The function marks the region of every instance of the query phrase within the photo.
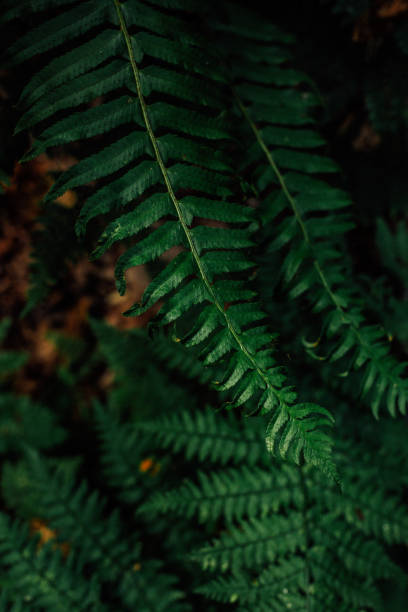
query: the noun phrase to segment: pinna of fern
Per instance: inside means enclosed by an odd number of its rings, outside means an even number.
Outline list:
[[[191,3],[180,1],[147,3],[135,0],[92,0],[71,7],[71,3],[38,1],[13,5],[3,14],[3,21],[37,12],[45,21],[14,44],[9,55],[17,63],[39,54],[55,54],[61,44],[70,45],[71,50],[57,56],[29,81],[20,98],[24,111],[17,130],[36,128],[40,136],[26,159],[58,144],[105,135],[110,143],[72,168],[57,180],[46,199],[54,199],[66,190],[97,180],[103,183],[87,200],[78,219],[78,232],[82,234],[90,220],[105,213],[115,217],[105,228],[95,251],[97,257],[118,240],[133,238],[133,245],[118,259],[116,274],[119,292],[125,292],[124,273],[129,267],[148,263],[172,247],[179,247],[180,253],[154,277],[139,304],[132,308],[129,314],[139,314],[160,300],[162,304],[159,315],[162,324],[175,324],[193,310],[197,323],[183,339],[188,346],[200,346],[205,365],[224,362],[224,375],[217,385],[232,394],[233,403],[272,414],[267,436],[269,450],[279,456],[314,463],[335,477],[335,470],[331,460],[331,439],[327,432],[334,420],[326,408],[300,401],[273,356],[272,343],[274,338],[265,324],[265,315],[258,307],[253,290],[243,281],[253,266],[246,253],[252,243],[248,228],[252,209],[237,203],[237,182],[227,144],[232,142],[226,113],[231,105],[230,94],[217,57],[212,55],[191,14],[186,21],[183,13],[191,11]],[[44,10],[52,6],[58,7],[59,15],[47,20]],[[86,106],[98,96],[103,96],[103,104],[93,107]]]
[[[106,609],[101,600],[96,577],[90,580],[86,580],[82,573],[81,561],[71,554],[65,561],[61,551],[50,543],[44,544],[38,551],[38,543],[35,538],[30,537],[28,526],[17,521],[13,522],[3,512],[0,516],[0,540],[1,562],[0,575],[3,574],[10,586],[10,593],[1,591],[7,601],[7,595],[15,608],[22,604],[24,610],[29,606],[33,609],[51,609],[62,612],[74,609],[84,611],[96,606],[102,611]]]
[[[349,195],[322,178],[328,173],[334,174],[340,170],[330,158],[317,153],[326,143],[313,128],[313,118],[310,111],[319,101],[306,85],[308,80],[304,74],[289,67],[291,37],[251,15],[236,11],[228,2],[223,6],[224,20],[215,21],[216,32],[223,35],[219,52],[228,58],[237,107],[243,118],[242,140],[245,144],[243,168],[250,173],[262,205],[260,209],[263,223],[262,239],[265,249],[262,274],[273,289],[279,280],[291,300],[306,295],[315,313],[321,313],[322,323],[319,341],[304,338],[304,347],[314,357],[340,363],[341,371],[361,370],[358,387],[363,397],[368,399],[374,416],[378,418],[381,405],[385,404],[392,417],[398,412],[405,414],[408,397],[408,381],[403,375],[406,366],[391,355],[380,326],[366,323],[360,291],[349,281],[351,273],[344,246],[344,234],[354,226],[346,208],[352,203]],[[277,261],[272,257],[276,252],[285,254],[278,262],[280,273],[276,274]],[[267,303],[273,303],[273,291],[269,291],[263,296]],[[324,335],[328,346],[320,340]]]
[[[147,561],[143,565],[136,563],[129,566],[121,575],[115,586],[116,600],[111,604],[106,604],[106,592],[104,598],[100,592],[101,587],[109,574],[112,581],[114,575],[102,570],[105,564],[106,570],[116,568],[116,576],[121,567],[117,565],[118,559],[112,556],[110,548],[103,550],[104,556],[100,567],[94,566],[91,580],[85,578],[86,566],[93,562],[82,550],[78,554],[71,544],[65,559],[60,546],[56,546],[54,542],[41,543],[40,548],[37,540],[28,534],[28,526],[18,521],[11,522],[6,515],[0,514],[0,548],[2,555],[0,573],[5,570],[11,593],[2,592],[17,609],[20,601],[31,609],[52,610],[60,612],[71,610],[133,610],[136,604],[143,612],[154,610],[178,612],[186,612],[191,608],[180,600],[183,592],[174,588],[175,577],[161,572],[160,562]],[[66,521],[76,501],[64,507]],[[108,531],[111,526],[101,522],[100,526]],[[122,549],[127,546],[127,539],[122,539]],[[92,544],[102,546],[96,538]],[[48,496],[55,503],[57,499]],[[90,526],[85,520],[83,526]],[[93,537],[88,532],[87,539]],[[56,490],[52,489],[55,497]],[[67,532],[62,529],[61,534]],[[123,554],[119,559],[123,560]]]
[[[85,566],[92,568],[96,583],[105,585],[105,589],[109,589],[109,608],[117,605],[119,609],[132,610],[136,604],[140,610],[166,610],[179,611],[189,609],[181,600],[185,597],[181,590],[173,588],[177,578],[161,570],[163,564],[156,560],[146,559],[141,550],[137,531],[125,533],[123,526],[124,522],[117,509],[109,515],[106,511],[106,503],[96,491],[90,491],[89,486],[83,480],[78,487],[72,473],[70,477],[60,471],[50,470],[45,461],[36,452],[28,451],[27,462],[38,502],[37,511],[57,533],[59,542],[68,542],[74,553],[77,551]]]

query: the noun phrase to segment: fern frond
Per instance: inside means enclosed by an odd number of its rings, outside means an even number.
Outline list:
[[[191,559],[200,564],[203,569],[213,571],[225,571],[229,570],[233,572],[240,569],[255,569],[284,555],[293,554],[296,549],[305,551],[306,545],[304,525],[301,514],[291,511],[290,516],[276,515],[272,518],[258,519],[250,519],[235,526],[231,527],[210,545],[191,554]]]
[[[149,489],[154,489],[157,485],[156,480],[149,479],[149,474],[140,470],[143,460],[150,457],[152,452],[150,439],[143,438],[134,426],[128,423],[120,423],[108,406],[104,407],[98,403],[94,403],[94,409],[95,423],[99,434],[101,447],[101,460],[105,476],[109,485],[116,489],[119,499],[127,504],[135,506],[140,503]]]
[[[29,460],[35,486],[41,493],[42,514],[57,532],[60,541],[68,540],[73,547],[79,549],[84,562],[97,568],[97,574],[100,581],[112,584],[126,609],[132,609],[137,600],[140,610],[161,609],[178,610],[184,609],[183,604],[172,606],[184,596],[182,592],[172,588],[175,578],[161,573],[154,574],[161,564],[153,561],[143,563],[143,567],[138,567],[141,555],[140,545],[136,538],[136,534],[125,533],[118,512],[114,511],[109,517],[105,516],[105,501],[95,492],[89,492],[88,486],[83,481],[78,488],[72,480],[62,478],[59,473],[51,474],[43,460],[35,452],[29,452]],[[162,589],[159,596],[146,585],[151,580],[158,581]]]
[[[155,445],[177,452],[182,451],[188,460],[196,457],[201,461],[219,462],[224,465],[229,462],[239,463],[245,459],[247,465],[253,465],[266,455],[260,443],[261,435],[261,428],[254,426],[244,427],[231,415],[221,421],[211,408],[206,410],[193,412],[186,410],[167,415],[161,415],[159,419],[136,422],[136,428],[141,432],[150,434],[154,440]]]
[[[12,523],[6,515],[0,514],[0,539],[1,565],[12,582],[13,598],[20,596],[23,601],[30,606],[63,612],[67,612],[72,610],[87,611],[97,608],[102,611],[107,609],[100,598],[95,578],[85,579],[81,573],[81,567],[73,553],[64,560],[60,550],[53,548],[51,543],[43,544],[39,549],[36,539],[29,536],[28,527],[17,522]]]
[[[316,549],[309,551],[310,558],[308,562],[302,557],[293,557],[289,560],[282,559],[267,568],[255,578],[242,572],[237,572],[229,577],[220,576],[196,590],[209,598],[230,603],[240,603],[243,607],[238,610],[251,610],[255,605],[257,610],[264,610],[280,612],[288,609],[326,611],[334,612],[339,609],[347,612],[351,610],[361,610],[361,606],[371,606],[377,610],[381,609],[381,597],[379,591],[364,581],[359,580],[351,573],[338,569],[336,574],[331,570],[325,571],[325,566],[321,564],[320,551]],[[308,584],[306,566],[307,562],[312,569],[314,584]],[[334,557],[329,562],[336,564]]]
[[[321,522],[327,525],[321,529],[317,528],[314,534],[318,546],[326,547],[331,553],[335,554],[348,571],[355,575],[359,575],[365,577],[368,575],[374,579],[391,578],[398,580],[404,580],[405,578],[401,570],[389,557],[385,552],[381,544],[374,540],[367,540],[357,529],[351,529],[343,523],[330,519],[330,522],[326,519]]]
[[[371,607],[375,610],[380,610],[383,608],[381,595],[379,590],[370,578],[364,580],[349,571],[339,562],[335,555],[326,549],[315,549],[310,551],[310,558],[309,562],[312,569],[312,575],[315,582],[318,586],[315,593],[310,598],[312,602],[316,599],[317,609],[323,609],[325,596],[326,593],[331,594],[333,603],[331,610],[336,610],[335,601],[343,600],[346,605],[359,608],[364,607]]]
[[[181,601],[185,596],[184,592],[177,588],[175,577],[162,571],[162,563],[158,561],[147,561],[140,564],[140,569],[135,569],[131,576],[128,572],[121,583],[120,588],[122,593],[122,597],[127,603],[129,610],[141,610],[141,612],[152,612],[153,610],[159,612],[191,612],[192,608],[188,603]]]
[[[307,587],[304,577],[304,564],[299,558],[299,570],[292,561],[288,563],[282,560],[279,564],[272,565],[255,579],[245,576],[229,579],[220,577],[197,590],[211,598],[231,603],[240,602],[239,612],[250,612],[255,604],[259,612],[285,612],[289,609],[307,612],[309,610],[317,611],[322,610],[333,612],[357,612],[361,610],[361,606],[356,606],[343,602],[326,587],[320,583],[314,587]],[[306,597],[303,592],[308,589]],[[368,600],[372,600],[371,594]]]
[[[262,517],[278,511],[281,507],[287,508],[291,503],[298,507],[304,502],[296,471],[289,466],[282,465],[278,468],[271,465],[268,469],[243,466],[239,469],[233,468],[222,471],[215,471],[208,474],[197,472],[197,483],[190,480],[185,481],[179,488],[166,492],[157,492],[142,506],[141,511],[151,513],[174,511],[182,516],[190,517],[197,515],[199,521],[204,522],[224,517],[227,522],[243,519],[245,516]]]
[[[271,43],[284,45],[289,41],[273,27],[258,20],[251,14],[246,14],[250,30],[235,24],[236,10],[225,5],[229,20],[225,27],[232,42],[230,57],[232,79],[240,83],[234,88],[237,104],[247,124],[248,132],[246,141],[251,147],[243,165],[250,170],[256,163],[254,180],[265,210],[263,216],[268,253],[287,250],[281,266],[280,279],[291,298],[307,295],[315,312],[323,312],[323,332],[331,342],[328,350],[330,362],[342,361],[343,371],[365,368],[360,390],[369,400],[374,416],[378,418],[381,403],[386,405],[391,415],[395,416],[398,409],[404,415],[408,398],[408,381],[403,375],[406,365],[397,361],[390,353],[381,327],[366,323],[359,294],[346,280],[350,275],[343,249],[343,235],[354,226],[344,209],[352,203],[345,191],[333,187],[319,176],[339,171],[337,165],[327,157],[307,151],[323,146],[324,140],[312,130],[297,126],[311,122],[309,108],[315,103],[314,96],[303,87],[307,77],[284,66],[286,46],[277,70],[276,59],[270,60],[267,52]],[[252,31],[257,31],[257,57],[253,53]],[[276,278],[276,267],[267,271],[271,278]],[[228,54],[228,40],[222,47],[222,52]]]
[[[263,600],[270,601],[271,610],[280,610],[287,609],[287,605],[290,601],[294,589],[305,588],[305,579],[304,562],[300,557],[296,557],[292,560],[288,561],[284,559],[266,569],[255,579],[249,575],[241,572],[229,577],[221,576],[198,588],[197,592],[211,599],[233,604],[238,601],[240,604],[259,605]]]
[[[5,452],[11,449],[20,449],[27,444],[31,445],[35,448],[42,449],[49,448],[62,442],[66,437],[66,433],[57,423],[55,414],[44,406],[33,401],[27,396],[18,396],[12,393],[6,393],[4,392],[0,394],[0,452]]]
[[[31,255],[32,261],[30,267],[30,284],[27,297],[27,302],[20,316],[25,316],[36,306],[45,299],[56,282],[61,279],[65,270],[67,261],[75,261],[80,251],[80,247],[75,239],[73,210],[52,204],[45,206],[37,221],[41,224],[41,229],[33,233],[33,247]],[[55,241],[55,236],[58,236],[58,241]]]
[[[201,361],[181,343],[173,341],[161,333],[157,333],[153,342],[148,342],[147,334],[142,330],[131,330],[125,333],[99,321],[91,319],[90,323],[104,357],[109,365],[116,373],[121,380],[131,378],[134,371],[142,369],[142,365],[153,372],[155,377],[160,377],[159,371],[163,369],[169,372],[169,377],[175,371],[187,379],[191,378],[202,384],[209,383],[215,373],[214,369],[204,367]],[[147,350],[151,356],[152,366],[149,359],[143,359]],[[173,385],[173,396],[179,395],[178,390]],[[171,384],[168,379],[165,385],[169,388]],[[161,364],[161,368],[157,368],[157,363]],[[169,397],[168,388],[165,397]]]
[[[60,473],[51,474],[47,466],[37,453],[31,451],[28,458],[35,488],[41,493],[42,515],[58,533],[58,537],[63,541],[68,540],[75,546],[80,546],[82,555],[87,562],[97,563],[102,577],[114,581],[126,567],[131,568],[140,555],[140,547],[136,542],[126,541],[121,533],[119,515],[113,514],[107,519],[102,520],[106,504],[96,492],[90,492],[87,484],[83,481],[78,488],[74,480],[62,477]]]
[[[334,422],[329,412],[320,406],[297,402],[297,397],[292,388],[285,386],[285,376],[275,362],[272,352],[273,337],[263,325],[264,315],[253,300],[255,295],[236,274],[250,269],[253,265],[247,258],[246,251],[253,244],[249,234],[250,208],[238,205],[235,184],[223,129],[225,109],[229,107],[229,94],[216,57],[212,56],[191,24],[187,24],[179,10],[172,13],[137,0],[90,0],[52,18],[15,44],[9,53],[18,61],[55,49],[63,41],[76,46],[53,61],[25,88],[22,99],[26,107],[17,130],[53,122],[43,133],[43,142],[37,152],[49,144],[106,133],[115,140],[109,147],[82,161],[58,179],[47,196],[48,201],[68,189],[101,178],[105,183],[87,200],[78,220],[78,232],[82,234],[90,220],[103,214],[114,214],[115,218],[102,234],[94,256],[99,256],[116,241],[131,237],[139,240],[118,259],[116,277],[119,293],[125,292],[125,273],[128,268],[152,262],[173,246],[182,250],[154,279],[144,294],[141,305],[133,307],[129,314],[140,314],[160,300],[164,300],[158,317],[163,324],[176,323],[193,309],[197,324],[184,337],[187,344],[200,346],[204,365],[222,363],[228,358],[230,365],[221,381],[231,394],[236,405],[258,406],[262,412],[274,414],[268,435],[268,449],[277,455],[299,463],[303,460],[317,465],[335,478],[336,472],[331,459],[331,439],[327,432]],[[106,97],[100,108],[72,114],[72,110],[91,102],[98,96]],[[121,138],[112,126],[129,125],[128,133]],[[55,123],[62,111],[70,112],[70,117]],[[44,3],[32,4],[31,10],[42,10]],[[205,219],[218,223],[217,228],[205,223]],[[11,9],[5,19],[19,14]]]
[[[343,515],[347,522],[357,527],[367,534],[375,536],[390,544],[399,543],[406,543],[408,539],[408,515],[398,496],[388,491],[385,487],[357,482],[344,482],[343,494],[339,497],[333,495],[331,491],[325,491],[323,495],[326,503],[332,512]],[[320,496],[323,490],[320,489]]]

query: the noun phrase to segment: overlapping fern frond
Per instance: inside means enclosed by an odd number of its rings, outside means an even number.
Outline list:
[[[32,481],[31,488],[36,492],[39,503],[37,510],[53,529],[60,544],[67,543],[70,549],[67,558],[75,557],[74,551],[79,551],[84,567],[91,568],[96,583],[105,585],[105,589],[109,589],[111,602],[116,602],[118,609],[132,610],[136,604],[140,610],[170,610],[177,612],[190,609],[181,601],[184,597],[182,591],[174,587],[175,577],[161,570],[162,564],[158,561],[143,558],[136,532],[130,534],[124,532],[122,526],[123,522],[116,511],[107,516],[106,503],[96,491],[90,491],[88,486],[84,481],[77,487],[75,479],[60,471],[51,471],[43,459],[37,453],[30,451],[27,458]],[[91,609],[86,599],[81,609]]]
[[[337,173],[339,169],[331,159],[323,154],[325,142],[313,128],[314,121],[311,111],[318,103],[318,98],[310,89],[306,75],[287,66],[291,37],[283,34],[273,26],[231,5],[224,4],[225,22],[219,21],[217,33],[223,35],[219,52],[228,58],[236,102],[244,120],[243,140],[246,145],[242,165],[251,174],[261,203],[261,216],[265,226],[263,234],[265,253],[262,259],[263,275],[270,288],[265,295],[271,302],[278,281],[286,288],[289,299],[307,296],[315,313],[322,313],[322,326],[318,340],[304,337],[305,349],[314,357],[340,363],[342,375],[352,370],[361,370],[359,389],[368,400],[376,419],[383,404],[394,417],[399,412],[405,415],[408,398],[408,381],[403,375],[406,366],[391,355],[382,327],[366,322],[363,297],[350,281],[352,275],[344,247],[344,234],[354,226],[346,210],[351,203],[350,195],[335,186],[324,175]],[[273,257],[276,252],[283,253],[283,260]],[[320,339],[326,337],[326,345]]]
[[[260,461],[250,472],[244,464],[226,467],[202,466],[194,478],[185,479],[179,487],[162,492],[154,492],[143,508],[152,521],[160,513],[196,520],[205,525],[217,521],[217,536],[189,556],[192,561],[215,576],[198,588],[199,593],[213,600],[240,606],[239,610],[284,610],[291,609],[323,611],[372,609],[382,611],[382,583],[388,580],[400,585],[405,579],[385,545],[406,542],[408,519],[401,486],[397,492],[382,474],[380,468],[373,468],[371,452],[354,450],[350,457],[350,441],[340,443],[337,458],[343,469],[344,480],[342,493],[335,487],[323,487],[322,477],[315,471],[290,465],[271,463],[266,470]],[[188,447],[175,443],[172,449],[188,454]],[[375,488],[371,483],[374,469],[379,477]],[[231,434],[240,426],[231,422]],[[358,474],[353,467],[357,458],[359,467]],[[161,441],[154,437],[156,446]]]
[[[12,522],[6,515],[0,514],[0,540],[1,562],[0,572],[7,577],[12,595],[11,599],[17,610],[19,597],[25,609],[51,609],[59,612],[68,611],[74,609],[82,611],[96,608],[102,611],[106,609],[100,598],[99,586],[95,578],[88,580],[82,575],[82,566],[78,558],[73,554],[64,560],[61,550],[56,550],[52,543],[43,544],[38,550],[38,541],[29,535],[28,525],[24,525],[19,522]]]
[[[101,443],[102,472],[92,469],[92,487],[77,478],[78,470],[63,466],[64,460],[47,459],[27,449],[24,461],[2,470],[2,486],[5,503],[23,517],[40,516],[53,535],[51,542],[43,548],[19,524],[11,529],[9,518],[0,523],[1,568],[6,573],[8,590],[2,594],[17,606],[27,596],[44,609],[105,609],[185,612],[190,602],[194,609],[280,610],[296,609],[316,612],[382,610],[392,607],[390,592],[406,596],[406,578],[394,560],[395,551],[408,543],[408,516],[405,501],[405,483],[399,474],[406,472],[405,431],[391,419],[379,430],[372,418],[360,419],[353,434],[353,424],[344,423],[344,439],[336,442],[334,460],[342,472],[342,491],[312,466],[298,466],[272,459],[265,446],[262,419],[247,419],[190,406],[188,390],[181,388],[179,405],[174,407],[169,393],[175,382],[162,378],[168,401],[152,396],[152,419],[136,412],[131,420],[123,407],[95,405],[95,417]],[[121,356],[116,342],[116,362],[126,370],[126,357],[137,381],[141,375],[126,342],[122,342]],[[98,331],[104,342],[124,341],[124,334],[113,329],[110,341],[104,325]],[[160,359],[155,359],[145,375],[152,383],[163,368]],[[78,604],[85,576],[95,577],[87,592],[92,599]],[[131,393],[127,401],[144,403],[144,397]],[[389,452],[396,445],[402,448],[399,454]],[[11,497],[7,492],[11,481],[15,491]],[[348,413],[340,407],[341,419]],[[136,346],[134,333],[128,335]],[[92,466],[99,465],[92,456]]]
[[[246,251],[252,244],[248,229],[252,209],[238,203],[242,197],[237,190],[239,183],[232,168],[230,128],[226,113],[230,106],[230,93],[218,59],[202,40],[194,15],[184,19],[192,4],[181,1],[151,4],[136,0],[92,0],[61,10],[65,2],[32,2],[11,7],[2,18],[6,20],[33,12],[40,12],[52,6],[61,7],[58,16],[47,20],[15,43],[9,53],[15,63],[68,46],[33,78],[22,92],[21,103],[25,110],[17,130],[39,127],[40,137],[27,157],[35,156],[50,146],[105,135],[107,144],[59,177],[46,198],[56,198],[66,190],[98,180],[98,190],[86,200],[76,227],[81,235],[91,220],[105,213],[114,217],[102,233],[94,256],[100,255],[116,241],[132,238],[134,243],[118,260],[116,271],[118,291],[125,292],[125,270],[155,260],[174,247],[178,253],[154,278],[144,294],[141,305],[134,305],[129,314],[139,314],[159,301],[162,305],[158,316],[163,324],[180,324],[186,345],[200,347],[205,365],[223,362],[224,374],[218,388],[231,392],[234,405],[245,405],[272,414],[267,436],[269,451],[297,462],[308,461],[335,475],[330,457],[331,441],[327,431],[333,420],[326,408],[300,401],[272,355],[273,336],[264,324],[265,316],[253,299],[257,296],[244,280],[253,266]],[[194,327],[185,323],[187,315],[195,318]]]

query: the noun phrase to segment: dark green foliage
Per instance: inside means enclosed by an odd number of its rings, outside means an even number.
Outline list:
[[[225,436],[223,436],[224,425],[219,422],[213,410],[209,409],[202,413],[191,412],[178,413],[162,416],[155,422],[139,422],[140,431],[156,435],[165,449],[169,447],[175,450],[186,447],[185,451],[188,459],[194,456],[198,456],[200,460],[208,460],[212,462],[221,461],[225,463],[230,460],[240,462],[244,457],[248,464],[252,465],[257,461],[262,450],[259,446],[260,427],[251,427],[250,423],[241,431],[232,432],[227,417],[225,421]]]
[[[7,568],[9,580],[12,584],[13,600],[15,595],[20,596],[25,605],[33,609],[47,609],[59,611],[78,610],[105,609],[99,598],[99,590],[96,585],[96,579],[86,580],[81,571],[82,567],[72,554],[67,563],[63,560],[61,552],[55,550],[49,543],[37,551],[37,542],[28,536],[28,528],[18,523],[11,523],[3,513],[0,517],[0,544],[2,569]]]
[[[329,158],[307,150],[320,150],[324,142],[315,131],[302,127],[312,123],[309,110],[316,103],[315,96],[306,88],[293,88],[307,82],[305,75],[283,68],[278,70],[276,54],[269,62],[267,51],[271,42],[278,44],[287,43],[288,39],[261,22],[255,24],[259,41],[257,62],[251,56],[253,45],[250,29],[245,40],[240,23],[235,27],[233,9],[226,30],[232,39],[230,60],[232,76],[240,84],[235,88],[237,104],[247,124],[248,132],[244,163],[252,172],[262,206],[264,253],[264,276],[274,289],[278,280],[287,290],[290,299],[308,296],[313,311],[323,315],[318,341],[303,340],[306,348],[313,356],[315,346],[319,345],[319,356],[341,364],[341,371],[364,368],[361,384],[362,396],[368,396],[374,415],[378,417],[381,404],[385,404],[392,415],[399,411],[405,415],[408,396],[407,382],[401,375],[404,369],[389,353],[382,328],[365,322],[361,298],[353,285],[346,280],[352,275],[344,246],[344,234],[354,226],[344,209],[352,203],[348,194],[320,178],[324,174],[338,172],[338,167]],[[276,272],[276,259],[271,255],[283,249],[284,255],[278,276]],[[324,334],[331,342],[325,347],[321,340]],[[285,50],[279,59],[282,64],[287,58]],[[228,53],[228,45],[223,41],[222,50]]]
[[[355,438],[337,441],[335,459],[343,478],[342,490],[311,466],[299,467],[273,460],[263,444],[263,424],[257,419],[242,420],[198,407],[192,413],[187,390],[178,389],[178,406],[173,405],[173,384],[159,359],[151,358],[147,371],[141,356],[147,339],[143,334],[125,333],[94,324],[106,352],[124,372],[132,367],[135,384],[147,378],[151,388],[161,379],[162,394],[150,395],[150,418],[137,411],[131,419],[125,417],[127,404],[95,405],[95,424],[100,442],[102,473],[92,472],[92,480],[105,489],[103,494],[80,478],[78,466],[48,459],[27,447],[23,461],[3,467],[3,496],[21,517],[40,516],[55,532],[54,546],[43,546],[38,553],[36,540],[28,537],[20,523],[10,529],[6,517],[1,537],[10,598],[18,603],[19,595],[40,601],[47,611],[77,605],[92,609],[90,599],[104,596],[97,609],[185,610],[192,609],[221,609],[228,604],[250,610],[283,610],[290,606],[316,610],[383,610],[384,583],[399,585],[405,593],[405,577],[393,558],[391,545],[408,543],[408,520],[400,475],[406,464],[406,454],[393,455],[389,446],[405,436],[397,424],[391,422],[379,432],[372,420],[361,420],[365,444],[359,447]],[[115,382],[135,408],[146,399],[141,395],[136,397],[121,377]],[[83,575],[94,576],[85,598],[81,600]],[[60,552],[68,545],[66,562]],[[192,608],[186,602],[197,596]]]
[[[13,349],[0,353],[0,450],[6,457],[2,467],[2,511],[0,515],[0,609],[152,611],[222,610],[343,612],[402,611],[407,608],[406,549],[408,542],[406,420],[408,385],[405,372],[407,257],[403,194],[387,213],[356,214],[344,177],[317,125],[322,97],[310,79],[295,66],[296,39],[263,14],[257,17],[238,3],[199,4],[192,0],[6,0],[1,20],[7,28],[26,20],[33,25],[6,50],[12,69],[24,63],[30,73],[20,97],[18,131],[29,130],[34,138],[24,161],[55,147],[74,147],[80,162],[59,176],[46,197],[42,230],[35,242],[32,286],[25,312],[31,310],[55,282],[63,283],[64,262],[76,256],[72,211],[57,208],[53,200],[74,188],[82,205],[76,224],[77,236],[91,235],[96,259],[112,248],[121,249],[116,268],[117,289],[124,294],[128,268],[145,265],[152,279],[140,301],[124,314],[141,315],[153,307],[157,312],[149,331],[117,331],[94,317],[83,339],[73,339],[56,332],[51,337],[64,359],[46,391],[33,398],[15,394],[12,377],[28,357]],[[367,120],[385,139],[405,124],[399,109],[406,90],[402,83],[394,99],[384,61],[380,79],[368,76],[362,87]],[[374,250],[383,274],[374,283],[365,253],[355,266],[357,224],[364,241]],[[347,23],[360,18],[368,3],[332,2],[333,11]],[[406,54],[403,22],[392,31],[399,56]],[[13,346],[5,319],[0,324],[0,336]],[[112,382],[98,388],[101,369]],[[377,245],[367,237],[377,222]],[[35,520],[52,539],[47,543]],[[365,413],[368,403],[376,419]]]
[[[62,428],[58,426],[56,417],[50,409],[34,401],[30,397],[18,395],[8,390],[5,386],[8,378],[26,363],[28,355],[22,351],[0,350],[0,453],[5,453],[19,449],[26,444],[43,449],[51,447],[61,442],[65,437],[65,433]],[[7,337],[11,320],[5,317],[0,323],[0,343]]]
[[[398,567],[386,553],[381,540],[387,543],[406,542],[407,513],[402,501],[387,483],[368,491],[366,484],[372,480],[371,458],[358,457],[359,475],[353,471],[346,445],[337,458],[343,465],[344,483],[342,493],[335,487],[324,487],[321,477],[315,472],[286,465],[269,464],[267,469],[242,466],[220,470],[207,468],[206,472],[198,472],[197,477],[168,492],[154,494],[142,508],[149,516],[153,512],[171,512],[184,517],[195,517],[203,523],[224,517],[225,527],[217,538],[192,554],[191,558],[207,571],[228,573],[228,577],[220,577],[199,588],[199,592],[216,600],[261,606],[275,611],[270,596],[276,596],[276,610],[284,609],[286,604],[310,606],[314,609],[334,610],[343,605],[345,610],[366,606],[381,609],[381,595],[374,581],[385,578],[400,581],[404,579]],[[325,607],[319,603],[321,596],[327,597]],[[253,574],[259,567],[260,575]]]
[[[31,284],[28,294],[27,303],[21,316],[27,315],[39,302],[44,302],[54,284],[64,276],[65,264],[69,261],[74,261],[81,249],[75,239],[74,228],[74,211],[54,204],[47,204],[39,219],[42,229],[34,233],[34,246],[32,254],[33,261],[31,267]],[[59,240],[54,240],[57,235]]]
[[[29,397],[23,396],[17,396],[11,393],[2,393],[0,396],[0,413],[1,411],[0,424],[1,435],[0,444],[0,452],[5,452],[11,449],[19,446],[22,442],[30,444],[37,448],[45,448],[54,446],[63,440],[65,436],[64,431],[60,428],[56,426],[55,417],[50,410],[32,401]]]
[[[138,236],[138,241],[118,259],[116,276],[119,292],[124,293],[127,268],[155,260],[175,245],[182,251],[157,274],[145,292],[141,305],[131,308],[131,314],[140,314],[160,300],[165,300],[158,316],[163,324],[174,324],[193,308],[196,324],[182,333],[187,346],[199,345],[205,366],[222,363],[222,372],[217,386],[232,395],[234,404],[273,414],[267,430],[267,446],[273,454],[315,464],[336,478],[336,472],[330,458],[331,440],[327,433],[333,420],[326,408],[299,400],[293,388],[285,385],[286,376],[273,355],[272,345],[274,338],[264,323],[265,316],[254,300],[256,294],[242,279],[254,265],[247,257],[247,249],[253,244],[248,225],[252,217],[250,208],[241,204],[233,166],[231,120],[225,116],[232,99],[218,56],[211,53],[179,10],[175,17],[141,2],[97,1],[78,5],[45,22],[13,45],[9,52],[13,62],[21,62],[36,54],[48,52],[68,41],[74,49],[54,58],[26,87],[19,102],[24,111],[17,130],[39,126],[39,144],[34,145],[33,156],[53,144],[109,133],[114,142],[76,165],[57,180],[45,199],[49,202],[70,188],[102,179],[104,184],[87,199],[77,222],[78,233],[83,234],[89,221],[102,214],[115,215],[102,234],[94,256],[99,256],[116,241]],[[109,96],[109,101],[95,108],[83,108],[98,96]],[[132,126],[122,138],[115,130],[119,125]],[[55,118],[64,109],[71,114],[59,122]],[[82,40],[93,27],[93,40]],[[11,19],[16,14],[11,10],[3,19]],[[204,220],[227,225],[213,227]],[[129,34],[136,24],[142,31]],[[42,3],[31,7],[41,12]],[[165,101],[154,101],[161,94]]]

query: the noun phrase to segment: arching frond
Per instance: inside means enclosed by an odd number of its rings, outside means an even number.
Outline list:
[[[226,118],[230,95],[217,57],[209,51],[191,17],[186,21],[183,12],[192,8],[183,2],[169,5],[170,11],[140,0],[90,0],[61,12],[18,40],[9,51],[15,63],[58,48],[63,42],[73,48],[53,59],[27,85],[20,100],[25,110],[17,130],[40,126],[40,141],[34,148],[33,155],[53,144],[107,134],[110,143],[60,176],[45,199],[50,200],[75,187],[99,180],[98,189],[87,199],[77,222],[78,233],[83,235],[90,220],[108,213],[113,219],[102,233],[94,255],[99,256],[117,241],[132,238],[134,244],[120,256],[116,268],[117,288],[123,294],[126,288],[125,273],[131,267],[150,263],[175,247],[178,253],[154,278],[139,303],[127,314],[139,314],[160,301],[159,319],[164,324],[174,324],[192,314],[196,322],[183,335],[187,345],[200,347],[204,365],[224,364],[220,387],[232,394],[234,404],[273,414],[267,435],[269,452],[298,463],[304,460],[319,466],[331,476],[338,477],[330,458],[332,417],[326,408],[299,401],[273,355],[273,336],[264,325],[265,316],[254,300],[256,294],[242,279],[254,267],[246,251],[253,245],[248,228],[252,216],[250,207],[242,205],[228,150],[232,143]],[[30,10],[39,11],[52,4],[33,3]],[[16,17],[20,11],[9,9],[4,19]],[[103,97],[101,106],[88,108],[99,97]]]
[[[306,75],[287,67],[289,36],[284,35],[272,25],[261,21],[248,12],[245,17],[251,28],[242,27],[243,10],[238,13],[232,5],[225,4],[226,24],[221,21],[216,27],[229,34],[220,47],[220,53],[228,56],[236,103],[246,125],[243,135],[245,146],[243,165],[252,175],[259,197],[263,203],[261,217],[265,225],[264,238],[269,261],[263,274],[268,276],[268,285],[274,289],[278,280],[286,287],[290,300],[306,295],[315,313],[323,313],[322,334],[328,340],[327,347],[319,346],[319,352],[332,362],[340,362],[342,371],[361,370],[360,392],[369,402],[376,419],[383,404],[394,417],[398,411],[405,415],[408,396],[408,383],[404,373],[406,365],[391,355],[383,329],[366,321],[361,294],[350,281],[351,273],[344,247],[344,234],[354,226],[346,209],[352,203],[349,195],[321,177],[340,171],[337,165],[320,151],[326,142],[309,126],[313,124],[310,110],[318,101],[307,85]],[[279,274],[276,274],[276,262],[271,256],[277,251],[284,254]],[[314,354],[315,343],[305,338],[304,343],[309,353]],[[272,53],[276,44],[282,52]],[[266,296],[272,301],[270,289]]]

